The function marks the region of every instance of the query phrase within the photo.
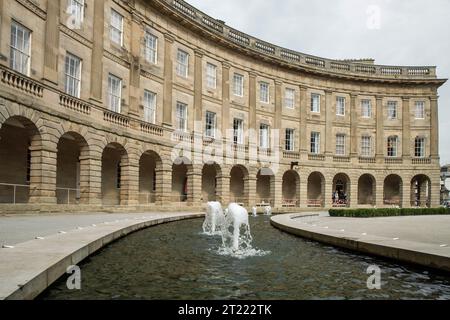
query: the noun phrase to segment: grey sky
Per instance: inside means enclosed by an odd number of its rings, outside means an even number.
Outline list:
[[[340,59],[359,58],[374,58],[378,64],[397,65],[437,65],[439,78],[450,78],[450,0],[329,0],[245,0],[188,0],[189,3],[215,18],[223,20],[230,26],[269,42],[294,50],[323,57]],[[450,163],[450,82],[440,88],[440,151],[442,164]],[[377,6],[381,9],[380,29],[367,28],[368,15],[367,10],[372,4]]]

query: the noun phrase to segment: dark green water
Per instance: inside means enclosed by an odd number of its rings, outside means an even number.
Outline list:
[[[222,242],[220,238],[201,235],[203,220],[191,220],[162,225],[133,234],[105,248],[81,264],[82,278],[82,290],[70,292],[66,287],[67,276],[63,277],[38,298],[47,300],[62,299],[265,299],[297,300],[302,299],[450,299],[450,277],[370,257],[355,254],[301,239],[281,232],[272,227],[267,217],[250,218],[254,248],[270,251],[268,255],[238,259],[217,254]],[[367,268],[371,265],[378,265],[382,271],[382,290],[367,290]]]

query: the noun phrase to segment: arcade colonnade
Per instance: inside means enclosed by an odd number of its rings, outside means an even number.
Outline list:
[[[274,172],[269,168],[250,167],[244,164],[226,165],[214,163],[192,164],[188,157],[180,157],[174,163],[171,157],[172,147],[129,139],[113,133],[103,132],[74,123],[57,124],[43,118],[35,111],[17,108],[2,108],[0,123],[0,204],[50,204],[71,205],[80,204],[106,206],[147,205],[163,206],[184,205],[197,206],[208,201],[237,202],[248,207],[270,205],[276,208],[380,207],[392,206],[407,207],[437,206],[439,202],[439,177],[434,177],[433,171],[414,176],[409,171],[394,170],[346,169],[319,167],[304,167],[281,163],[278,171]]]

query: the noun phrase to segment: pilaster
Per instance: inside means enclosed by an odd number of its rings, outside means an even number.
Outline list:
[[[105,13],[105,0],[97,0],[93,2],[94,8],[94,14],[93,41],[92,57],[91,66],[91,78],[90,85],[91,91],[90,93],[91,97],[94,101],[101,102],[102,100],[102,87],[104,79],[103,70],[104,39],[105,19],[104,15]]]
[[[172,103],[173,95],[172,97],[173,83],[173,64],[172,55],[173,45],[174,39],[168,34],[164,34],[165,44],[164,70],[164,87],[163,110],[163,125],[170,128],[172,127]]]
[[[376,96],[376,126],[377,130],[376,135],[376,155],[377,163],[382,164],[380,163],[384,163],[385,154],[384,149],[385,144],[384,143],[384,116],[382,99],[384,99],[380,96]]]
[[[58,81],[58,63],[59,41],[60,36],[59,33],[60,1],[47,1],[47,18],[45,30],[45,38],[44,71],[44,80],[53,84],[57,85]]]

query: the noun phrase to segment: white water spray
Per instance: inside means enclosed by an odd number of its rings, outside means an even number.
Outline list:
[[[212,235],[222,235],[222,229],[224,226],[225,218],[221,204],[218,202],[208,202],[207,207],[206,217],[203,226],[203,230],[205,234]]]
[[[257,217],[257,208],[255,207],[252,208],[253,217]]]
[[[272,208],[271,206],[267,206],[265,209],[265,213],[267,216],[271,216],[272,214]]]

